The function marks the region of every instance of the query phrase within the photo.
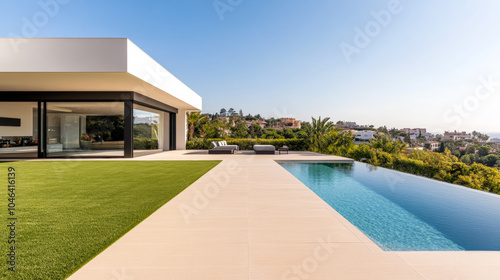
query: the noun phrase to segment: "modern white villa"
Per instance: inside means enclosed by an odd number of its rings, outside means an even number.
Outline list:
[[[131,157],[143,154],[169,150],[186,149],[186,112],[202,110],[202,98],[129,40],[125,38],[0,38],[0,158],[105,157]]]

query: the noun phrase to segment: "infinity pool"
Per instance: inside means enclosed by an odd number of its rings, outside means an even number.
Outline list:
[[[280,164],[370,238],[384,250],[397,251],[449,251],[472,250],[500,251],[500,195],[483,192],[456,185],[446,183],[357,162],[352,164],[310,163],[284,162]]]

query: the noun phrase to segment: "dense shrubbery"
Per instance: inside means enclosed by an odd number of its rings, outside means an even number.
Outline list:
[[[158,139],[156,138],[135,137],[134,137],[133,141],[134,149],[143,150],[159,149],[158,148]]]
[[[188,141],[186,145],[187,149],[208,149],[212,148],[211,143],[213,141],[221,141],[226,140],[228,145],[238,145],[240,148],[240,150],[252,150],[254,145],[273,145],[277,148],[284,146],[288,146],[291,150],[295,150],[299,151],[308,149],[308,145],[306,141],[302,139],[220,139],[216,138],[212,139],[201,139],[199,138],[192,141]]]

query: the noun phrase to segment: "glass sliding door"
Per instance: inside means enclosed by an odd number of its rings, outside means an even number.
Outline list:
[[[34,158],[38,157],[38,145],[39,141],[38,136],[38,102],[0,102],[0,158]]]
[[[134,104],[133,117],[133,136],[134,156],[157,152],[163,150],[164,128],[164,112],[139,105]]]
[[[102,157],[115,156],[120,157],[124,156],[124,102],[46,102],[47,115],[46,119],[47,127],[46,131],[47,135],[47,157]]]

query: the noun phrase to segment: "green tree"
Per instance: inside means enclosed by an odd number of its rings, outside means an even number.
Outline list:
[[[380,126],[377,130],[377,132],[387,134],[389,134],[389,132],[386,126]]]
[[[494,167],[499,159],[500,159],[500,157],[496,155],[491,154],[484,157],[483,160],[484,165],[491,167]]]
[[[288,128],[284,130],[283,135],[285,138],[286,139],[291,139],[295,138],[295,135],[293,131],[291,130],[293,129],[288,129]]]
[[[466,154],[467,155],[463,155],[460,159],[460,161],[468,165],[471,165],[473,162],[470,157],[470,156]]]
[[[277,126],[278,120],[273,117],[274,118],[272,118],[268,120],[268,124],[270,127],[274,127]]]
[[[445,149],[445,145],[443,141],[439,143],[441,144],[440,145],[438,151],[440,153],[444,153],[446,148]]]
[[[248,129],[245,122],[241,121],[231,128],[232,134],[233,137],[238,138],[247,138],[249,133],[248,134]]]
[[[251,124],[249,128],[249,133],[251,138],[253,138],[258,137],[258,138],[262,137],[262,133],[263,134],[261,126],[257,124]]]
[[[490,147],[485,145],[478,147],[478,154],[481,156],[487,156],[490,152]]]
[[[476,147],[474,146],[470,146],[466,148],[466,154],[474,154],[476,150]]]
[[[203,129],[205,132],[205,138],[226,138],[229,130],[227,125],[225,124],[220,120],[216,120],[216,121],[209,122],[203,125]]]
[[[393,138],[395,138],[399,136],[400,131],[394,128],[393,128],[389,130],[389,135]]]
[[[409,134],[405,134],[407,135],[404,137],[404,142],[410,144],[411,144],[411,138]]]

